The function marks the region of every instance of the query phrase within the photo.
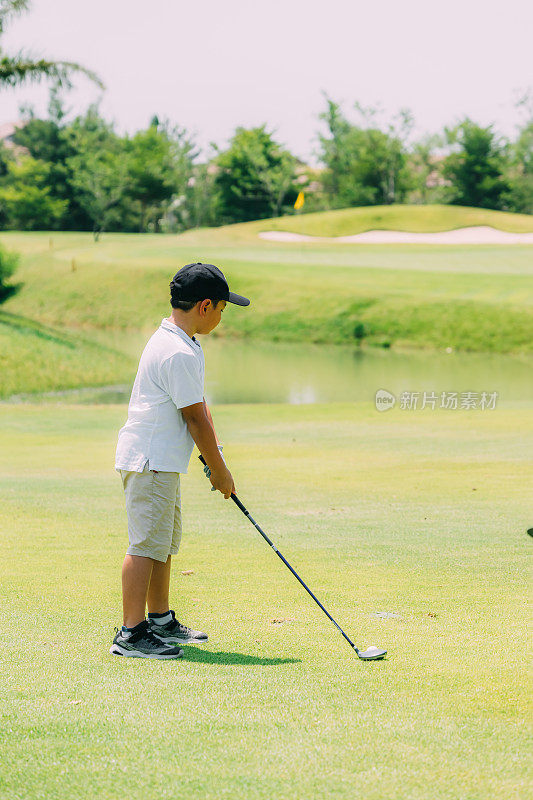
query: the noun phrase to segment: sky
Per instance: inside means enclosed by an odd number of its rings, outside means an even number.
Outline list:
[[[154,113],[190,130],[206,154],[212,141],[224,147],[236,126],[266,125],[299,157],[316,164],[318,114],[325,109],[324,92],[341,104],[350,118],[354,102],[383,108],[385,121],[403,108],[411,108],[416,122],[413,137],[439,131],[467,115],[482,125],[494,124],[496,131],[511,138],[522,118],[514,103],[533,85],[532,47],[533,5],[529,0],[447,0],[446,4],[424,0],[382,0],[378,3],[355,0],[216,0],[190,1],[174,0],[34,0],[29,12],[13,20],[1,40],[2,49],[9,53],[23,49],[36,56],[78,62],[98,73],[107,87],[103,93],[81,76],[64,100],[73,113],[82,113],[90,103],[100,100],[100,112],[123,132],[145,128]],[[37,113],[45,113],[49,89],[46,85],[4,90],[0,93],[0,123],[19,119],[19,105],[31,102]]]

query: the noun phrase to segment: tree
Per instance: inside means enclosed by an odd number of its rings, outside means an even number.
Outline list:
[[[214,226],[218,224],[219,217],[218,196],[215,185],[216,169],[215,164],[207,163],[193,165],[193,172],[189,180],[184,194],[178,195],[171,201],[161,223],[162,230],[175,232],[198,227]]]
[[[425,204],[432,201],[435,202],[435,190],[428,186],[428,180],[432,174],[436,171],[435,150],[443,146],[443,138],[438,134],[427,134],[419,140],[415,142],[411,149],[409,159],[412,171],[413,184],[412,191],[414,196],[410,202],[417,202]]]
[[[9,180],[9,164],[14,160],[12,151],[5,146],[3,142],[0,142],[0,190]],[[0,201],[0,229],[2,229],[6,226],[7,218],[6,210]]]
[[[36,118],[33,108],[27,107],[23,108],[24,125],[17,129],[13,137],[15,143],[27,149],[34,158],[48,163],[50,168],[49,177],[50,196],[55,199],[64,200],[67,204],[64,215],[59,223],[60,229],[86,230],[91,228],[91,221],[78,203],[72,186],[69,180],[70,173],[67,163],[69,158],[76,154],[73,140],[67,134],[68,125],[64,119],[68,112],[64,107],[57,87],[52,87],[50,94],[47,119]]]
[[[339,105],[326,96],[327,110],[319,116],[327,124],[328,134],[319,136],[321,148],[320,157],[326,168],[323,185],[336,206],[354,206],[380,204],[389,204],[402,201],[413,183],[408,163],[406,141],[413,125],[413,118],[409,109],[402,109],[391,124],[379,126],[379,109],[365,108],[356,102],[355,108],[361,118],[361,125],[351,124],[344,115]]]
[[[0,180],[7,175],[8,171],[8,167],[9,163],[13,160],[13,155],[3,142],[0,141]]]
[[[19,254],[7,251],[0,243],[0,304],[4,303],[7,299],[17,293],[23,285],[7,283],[14,273],[18,265],[19,259]]]
[[[4,53],[0,46],[0,87],[14,87],[26,82],[35,82],[45,78],[51,79],[61,86],[70,88],[72,77],[76,74],[82,74],[103,89],[103,83],[95,73],[74,62],[52,61],[43,58],[35,60],[23,52],[11,56]],[[28,10],[30,4],[28,0],[0,0],[0,37],[4,32],[7,25],[14,16]]]
[[[510,173],[508,181],[508,191],[503,193],[504,199],[508,204],[510,210],[520,213],[533,214],[533,119],[521,129],[517,141],[510,146]]]
[[[219,152],[216,162],[218,169],[215,184],[219,193],[220,211],[223,221],[230,222],[245,221],[273,216],[279,216],[285,203],[293,204],[297,193],[294,186],[296,158],[275,141],[264,125],[253,129],[237,128],[227,151]]]
[[[533,214],[533,94],[530,89],[515,105],[523,110],[525,119],[523,125],[519,129],[517,139],[509,146],[509,167],[507,175],[509,188],[504,194],[505,201],[508,205],[509,210],[521,213]]]
[[[28,155],[17,161],[13,161],[8,164],[8,172],[6,184],[0,187],[0,203],[6,218],[8,227],[30,230],[40,230],[54,228],[64,213],[67,202],[53,198],[48,184],[50,169],[49,165],[45,162],[37,160]]]
[[[216,178],[216,167],[210,163],[195,165],[193,176],[189,182],[188,208],[191,227],[198,227],[213,226],[217,224],[219,214],[218,199],[215,182]]]
[[[172,127],[167,123],[161,124],[155,116],[147,130],[138,132],[130,139],[125,142],[128,177],[128,192],[131,198],[137,200],[140,206],[139,223],[139,231],[146,230],[149,224],[153,223],[155,231],[159,229],[160,220],[176,196],[185,196],[192,173],[193,161],[196,155],[193,142],[189,138],[185,130],[178,127]]]
[[[47,119],[38,119],[31,108],[24,109],[25,125],[14,134],[15,143],[29,152],[35,161],[48,166],[48,200],[62,201],[63,216],[53,224],[61,229],[92,230],[96,240],[104,230],[158,230],[161,222],[168,223],[168,229],[182,230],[195,224],[195,220],[210,217],[209,201],[192,185],[193,165],[196,154],[193,144],[184,130],[159,121],[155,116],[148,129],[129,137],[118,137],[113,126],[101,117],[97,105],[91,106],[86,113],[69,122],[57,88],[53,88],[51,93]],[[13,177],[8,171],[7,162],[21,157],[19,152],[0,147],[0,186],[7,187]],[[7,223],[5,210],[0,205],[0,227]],[[205,180],[205,191],[212,190],[212,175]],[[36,221],[34,227],[42,227],[42,221]]]
[[[98,241],[102,232],[109,228],[111,222],[119,219],[119,212],[118,207],[127,185],[127,175],[122,154],[109,151],[98,152],[90,151],[82,156],[78,155],[73,157],[69,160],[72,171],[71,184],[78,194],[79,202],[93,223],[92,227],[94,239]]]
[[[118,207],[124,195],[128,181],[127,166],[123,144],[114,132],[112,126],[108,124],[100,117],[96,106],[91,106],[85,116],[77,118],[65,133],[74,154],[67,159],[68,179],[78,202],[92,222],[92,228],[95,241],[99,239],[100,234],[107,228],[111,222],[119,217]]]
[[[450,204],[495,209],[505,209],[504,197],[510,188],[503,176],[506,165],[506,145],[498,139],[490,126],[484,128],[466,118],[452,129],[445,128],[448,144],[458,146],[457,150],[446,157],[443,167],[443,176],[451,181]]]

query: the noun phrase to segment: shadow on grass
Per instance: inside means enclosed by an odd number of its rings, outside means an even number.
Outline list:
[[[0,313],[0,325],[3,325],[22,334],[36,337],[68,348],[74,350],[81,344],[85,345],[99,351],[111,353],[115,355],[123,355],[121,352],[112,347],[94,341],[82,335],[79,331],[65,330],[60,330],[24,316],[1,310]]]
[[[24,334],[29,334],[48,341],[74,349],[75,345],[65,334],[57,330],[31,319],[4,311],[0,311],[0,324]]]
[[[220,651],[216,652],[211,652],[185,645],[184,648],[184,660],[195,662],[232,665],[249,665],[274,666],[291,663],[301,663],[301,660],[296,658],[269,658],[250,655],[241,653]]]

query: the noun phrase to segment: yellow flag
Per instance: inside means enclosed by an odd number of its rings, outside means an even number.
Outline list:
[[[303,206],[305,201],[304,198],[304,194],[303,192],[299,192],[295,202],[294,205],[294,209],[297,210],[301,209]]]

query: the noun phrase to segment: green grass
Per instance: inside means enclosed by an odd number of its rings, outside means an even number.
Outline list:
[[[355,325],[364,325],[364,345],[509,353],[531,353],[533,349],[533,283],[531,279],[533,246],[340,245],[324,243],[282,244],[260,240],[256,233],[273,227],[272,219],[224,228],[190,231],[182,235],[107,234],[96,244],[89,233],[1,233],[2,244],[23,254],[17,277],[24,285],[22,291],[4,304],[0,313],[0,339],[5,342],[0,398],[38,386],[43,390],[121,382],[135,369],[138,354],[129,347],[127,331],[152,331],[169,312],[168,283],[175,271],[185,263],[199,259],[219,264],[235,290],[253,298],[250,309],[229,308],[219,329],[222,335],[269,340],[353,344]],[[355,209],[279,219],[276,225],[311,226],[318,233],[353,233],[359,228],[376,227],[376,215],[382,215],[383,226],[424,230],[478,223],[495,225],[512,230],[533,228],[531,217],[482,210],[440,206],[394,207]],[[48,339],[37,377],[31,357],[35,350],[42,351],[43,333],[49,328],[75,343],[78,364],[60,342]]]
[[[520,800],[527,796],[528,686],[525,663],[528,536],[532,509],[524,504],[533,476],[525,430],[533,421],[532,412],[391,412],[379,415],[366,405],[228,407],[214,409],[215,420],[243,501],[345,629],[360,645],[381,644],[390,650],[387,661],[363,665],[237,509],[211,493],[195,459],[183,483],[184,539],[176,564],[172,601],[182,619],[209,632],[211,641],[204,649],[188,647],[185,660],[176,663],[113,659],[108,652],[114,626],[120,623],[120,565],[127,540],[122,486],[112,467],[116,433],[125,420],[126,407],[0,406],[0,517],[3,545],[2,706],[0,782],[3,796],[45,800],[168,797],[294,800],[302,797],[351,800],[363,792],[368,800],[482,800],[493,797]],[[401,617],[379,620],[373,613],[393,611]]]
[[[371,230],[392,230],[422,233],[453,230],[459,228],[475,226],[490,226],[499,230],[518,233],[533,231],[533,218],[525,214],[517,214],[470,207],[440,205],[436,204],[424,206],[410,205],[375,206],[289,216],[250,224],[261,230],[280,230],[318,236],[337,236],[352,235]]]
[[[47,326],[33,320],[0,311],[0,397],[8,397],[22,392],[29,393],[53,391],[59,388],[65,390],[91,384],[111,384],[131,381],[131,361],[125,359],[123,353],[108,345],[98,344],[78,332]]]

